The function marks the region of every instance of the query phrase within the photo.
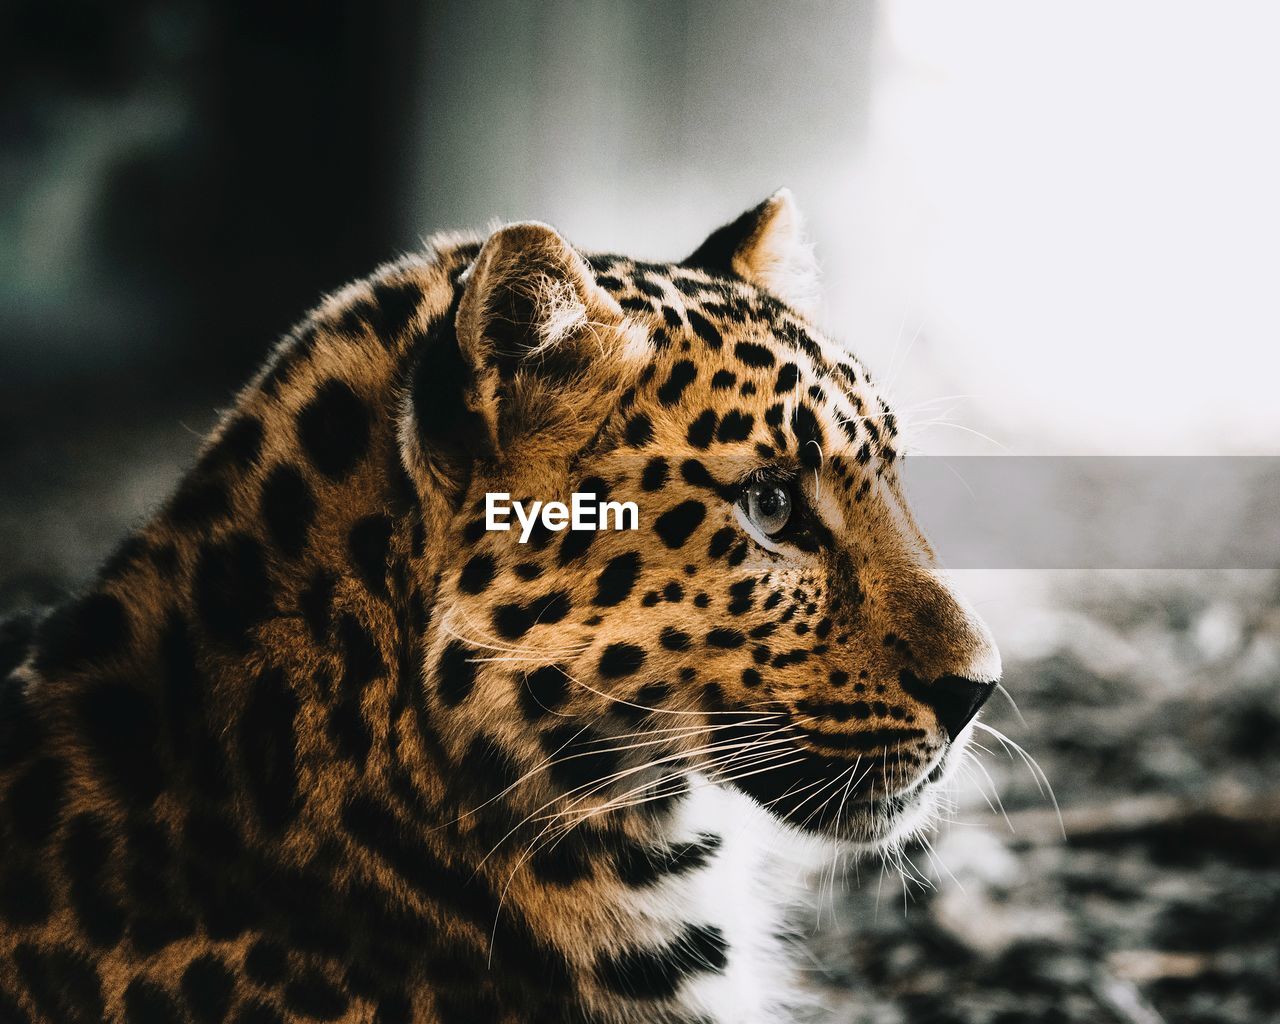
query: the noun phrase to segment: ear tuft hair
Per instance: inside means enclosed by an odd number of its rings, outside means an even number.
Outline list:
[[[714,273],[736,275],[764,289],[804,314],[814,314],[820,306],[820,272],[811,246],[804,237],[802,216],[789,189],[781,188],[763,202],[712,233],[682,264]]]

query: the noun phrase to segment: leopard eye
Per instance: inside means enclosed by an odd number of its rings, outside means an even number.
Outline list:
[[[751,523],[766,536],[776,535],[784,528],[790,517],[793,503],[790,489],[786,485],[774,482],[750,484],[742,494],[739,503]]]

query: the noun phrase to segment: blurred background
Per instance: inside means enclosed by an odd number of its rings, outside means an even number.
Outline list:
[[[4,0],[0,10],[0,611],[53,599],[85,578],[126,529],[162,499],[239,383],[318,296],[441,230],[522,217],[550,220],[581,246],[678,259],[713,228],[785,183],[797,193],[826,274],[827,320],[895,394],[916,449],[940,454],[1275,455],[1280,434],[1280,188],[1280,9],[1266,3],[806,1],[790,4],[599,0],[279,3]],[[810,923],[813,984],[841,1021],[1115,1021],[1137,1023],[1280,1020],[1280,806],[1280,579],[1258,572],[965,572],[961,583],[996,629],[1020,714],[1000,703],[986,718],[1036,757],[1062,806],[1061,826],[1042,779],[996,737],[958,798],[957,822],[909,865],[830,875],[831,912]]]

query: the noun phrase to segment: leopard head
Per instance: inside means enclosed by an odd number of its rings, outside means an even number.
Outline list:
[[[925,822],[1001,669],[988,629],[945,579],[903,496],[895,416],[858,360],[823,334],[808,314],[816,280],[790,193],[780,192],[711,236],[683,263],[659,264],[578,252],[549,226],[529,222],[496,230],[458,277],[455,304],[415,369],[400,428],[402,457],[427,509],[436,596],[420,695],[451,755],[502,765],[510,792],[576,820],[621,808],[660,808],[690,782],[732,785],[796,828],[862,845],[896,840]],[[574,492],[637,507],[638,529],[578,530],[538,524],[528,535],[487,529],[486,494],[568,505]]]

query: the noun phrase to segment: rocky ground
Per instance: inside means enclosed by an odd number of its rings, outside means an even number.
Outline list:
[[[1022,717],[997,696],[983,718],[1032,753],[1058,798],[1061,820],[1029,766],[990,734],[978,733],[980,763],[958,795],[958,821],[911,855],[905,882],[895,867],[864,866],[838,883],[835,905],[813,935],[814,979],[841,1022],[1005,1024],[1024,1021],[1142,1024],[1253,1024],[1280,1019],[1280,580],[1264,573],[1086,575],[1043,581],[1037,607],[1003,637],[1007,681]]]

